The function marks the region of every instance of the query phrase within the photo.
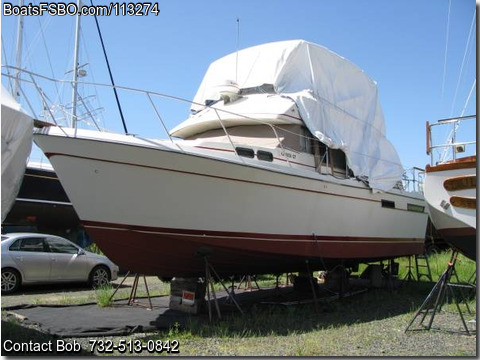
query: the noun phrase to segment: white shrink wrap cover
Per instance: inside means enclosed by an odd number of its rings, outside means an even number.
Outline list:
[[[193,111],[201,110],[205,101],[218,99],[218,85],[233,79],[241,89],[272,83],[277,94],[289,97],[294,100],[305,124],[312,134],[329,147],[340,149],[345,152],[348,164],[356,176],[367,176],[371,189],[385,191],[393,188],[402,177],[403,169],[398,154],[385,135],[385,123],[378,97],[377,85],[360,68],[344,58],[321,46],[302,40],[291,40],[264,44],[245,49],[231,54],[217,60],[210,65],[194,98]]]
[[[33,121],[31,117],[23,111],[20,105],[16,102],[8,91],[2,85],[1,90],[1,217],[3,222],[15,200],[21,185],[26,166],[27,159],[31,151],[33,132]]]

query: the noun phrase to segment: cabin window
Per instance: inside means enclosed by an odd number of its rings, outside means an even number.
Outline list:
[[[255,156],[254,150],[249,148],[240,147],[236,147],[236,153],[240,156],[241,156],[249,158],[254,158]]]
[[[386,208],[390,208],[394,209],[395,207],[395,202],[393,201],[382,199],[381,202],[382,207]]]
[[[317,140],[312,140],[313,144],[313,153],[315,161],[315,166],[318,172],[321,173],[331,174],[336,177],[341,178],[349,178],[354,176],[353,171],[348,167],[347,162],[346,156],[343,150],[337,149],[333,149],[329,148],[323,143]]]
[[[420,205],[413,204],[407,203],[407,210],[410,211],[418,212],[423,213],[425,209],[425,207]]]
[[[347,177],[347,171],[346,158],[345,154],[342,150],[336,149],[329,149],[330,162],[332,166],[332,171],[334,175],[342,177]]]
[[[270,152],[259,150],[257,152],[257,158],[260,160],[271,162],[273,161],[273,154]]]

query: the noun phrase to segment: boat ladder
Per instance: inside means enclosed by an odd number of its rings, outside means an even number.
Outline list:
[[[408,281],[415,280],[414,273],[413,275],[412,269],[415,268],[416,278],[417,281],[420,281],[423,276],[429,281],[433,282],[431,271],[429,264],[428,257],[424,254],[420,255],[413,255],[415,263],[415,265],[412,265],[412,256],[408,257],[408,261],[407,270],[408,268],[407,274],[404,279]]]
[[[428,257],[424,254],[420,254],[422,255],[415,255],[415,263],[417,278],[419,281],[422,277],[426,277],[430,282],[433,282],[431,271],[429,264]]]

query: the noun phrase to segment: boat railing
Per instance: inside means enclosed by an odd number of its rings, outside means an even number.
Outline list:
[[[415,167],[405,169],[402,178],[403,190],[410,192],[416,192],[423,193],[423,189],[424,179],[425,170],[421,168]]]
[[[426,149],[427,155],[430,155],[430,161],[431,165],[434,165],[448,161],[456,160],[458,154],[463,153],[467,154],[476,151],[476,123],[472,125],[474,126],[473,132],[470,126],[464,126],[468,120],[476,119],[476,115],[470,115],[468,116],[464,116],[439,120],[435,123],[430,124],[427,120],[426,125]],[[447,138],[446,142],[437,143],[435,139],[434,133],[438,133],[441,128],[449,130],[448,134],[443,133],[443,139]],[[435,154],[440,152],[439,159],[435,159]]]
[[[56,79],[12,66],[2,64],[2,76],[11,79],[16,78],[17,71],[22,73],[19,90],[28,108],[35,119],[41,122],[52,123],[62,128],[73,126],[76,130],[81,122],[79,114],[74,115],[70,105],[66,103],[59,106],[56,99],[61,97],[57,95],[51,96],[59,87],[66,88],[73,87],[73,80]],[[297,151],[288,148],[284,145],[279,135],[277,126],[261,120],[215,107],[215,105],[199,104],[183,98],[162,93],[123,86],[81,81],[77,81],[77,88],[79,85],[107,89],[115,89],[126,92],[140,94],[146,97],[155,117],[160,124],[165,134],[173,145],[177,147],[180,151],[184,151],[181,141],[176,141],[171,135],[164,119],[159,112],[158,98],[176,101],[190,106],[194,105],[213,109],[221,127],[225,133],[230,144],[240,160],[244,163],[245,159],[236,152],[237,145],[230,135],[220,114],[234,115],[240,118],[247,119],[253,123],[265,125],[270,128],[283,154]],[[82,97],[79,95],[79,103],[83,105],[90,119],[86,127],[93,127],[97,130],[101,131],[105,130],[95,118],[93,112],[89,110]],[[304,141],[310,141],[308,137],[291,132],[293,135],[305,138]],[[291,167],[292,163],[286,155],[285,162]],[[60,109],[60,116],[57,115],[53,109]],[[126,134],[139,137],[140,136],[133,133]],[[289,131],[282,128],[283,133]],[[134,106],[139,106],[137,101]]]

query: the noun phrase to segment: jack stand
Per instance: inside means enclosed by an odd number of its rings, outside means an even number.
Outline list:
[[[255,285],[256,289],[260,290],[260,286],[258,284],[256,279],[256,275],[244,275],[240,281],[239,286],[238,284],[238,289],[241,289],[242,284],[245,283],[245,290],[251,291],[253,290],[252,283],[252,278]]]
[[[408,271],[406,275],[403,280],[407,281],[414,281],[415,279],[414,275],[412,270],[413,266],[411,263],[412,256],[409,256],[408,259],[408,267],[407,265]]]
[[[212,314],[210,292],[211,291],[213,296],[218,318],[221,319],[221,314],[213,283],[214,279],[212,275],[213,274],[221,284],[224,289],[228,294],[228,298],[232,300],[242,315],[244,314],[240,306],[233,295],[229,291],[220,278],[213,267],[208,261],[207,256],[204,256],[205,268],[205,278],[208,303],[207,301],[209,316],[209,321],[212,322]]]
[[[284,274],[275,274],[276,278],[276,284],[274,290],[274,294],[280,298],[282,298],[286,299],[286,297],[282,291],[280,285],[280,277]],[[286,273],[286,284],[281,286],[288,286],[290,273]]]
[[[386,283],[386,286],[389,291],[393,291],[395,288],[395,276],[396,272],[398,275],[398,270],[399,269],[395,270],[395,264],[394,259],[389,259],[386,268],[383,269],[383,275],[385,279]],[[383,262],[381,262],[381,263],[383,267]]]
[[[305,261],[310,282],[311,288],[313,295],[314,304],[315,308],[315,311],[318,317],[319,313],[320,314],[318,306],[316,291],[316,289],[313,282],[313,275],[311,271],[310,272],[309,262],[307,258]]]
[[[136,296],[140,274],[135,274],[135,277],[127,304],[127,306],[137,305],[139,306],[143,306],[147,308],[147,310],[152,310],[153,308],[150,295],[148,286],[146,280],[145,275],[143,275],[144,282],[147,293],[148,298],[149,306],[144,305],[139,303],[136,299]],[[109,300],[110,303],[113,299],[114,295],[116,294],[118,290],[123,284],[126,279],[130,274],[130,271],[128,271],[124,278],[123,278],[121,282],[116,288],[114,292],[111,296]]]
[[[467,281],[467,283],[471,284],[472,286],[476,286],[476,270],[475,270]]]
[[[432,329],[441,330],[437,328],[432,328],[433,321],[436,314],[441,311],[442,306],[446,298],[447,290],[454,300],[464,328],[467,335],[471,335],[471,332],[468,328],[459,305],[459,302],[453,290],[454,287],[465,286],[458,284],[451,284],[450,279],[453,274],[458,252],[454,250],[449,261],[447,268],[423,303],[422,305],[408,325],[404,332],[407,332],[417,317],[423,312],[423,315],[419,324],[423,326],[423,329],[428,330]],[[430,318],[428,323],[426,326],[422,324],[428,314],[430,312]],[[471,313],[467,303],[462,295],[462,299],[466,306],[469,313]],[[422,329],[414,329],[418,331]]]

